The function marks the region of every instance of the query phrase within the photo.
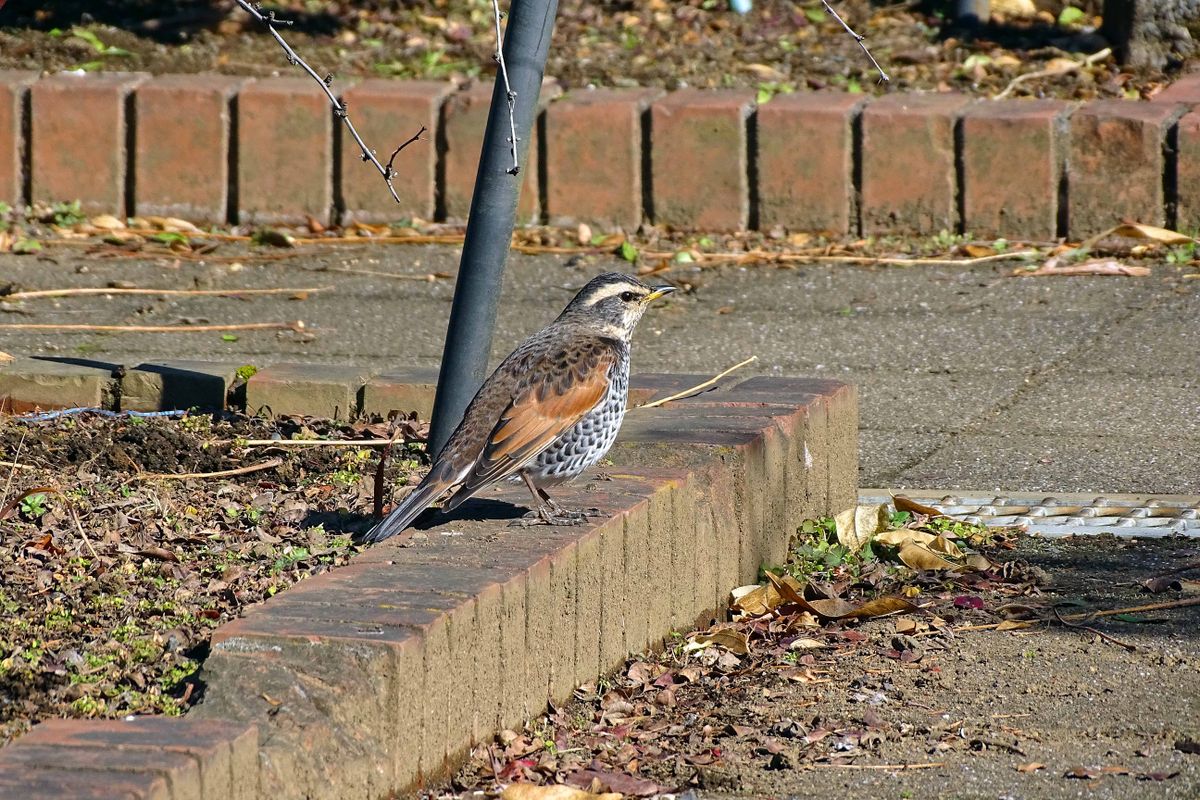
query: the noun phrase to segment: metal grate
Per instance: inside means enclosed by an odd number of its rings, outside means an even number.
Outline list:
[[[893,494],[899,494],[971,523],[992,526],[1021,526],[1030,532],[1048,536],[1061,536],[1108,533],[1130,537],[1186,536],[1200,538],[1200,496],[1166,495],[1123,495],[1014,493],[1002,494],[966,491],[948,494],[943,491],[862,489],[858,495],[861,504],[891,503]]]

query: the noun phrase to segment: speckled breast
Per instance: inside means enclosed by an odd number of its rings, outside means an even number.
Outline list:
[[[543,486],[565,482],[575,477],[604,457],[615,441],[621,425],[627,403],[629,360],[625,357],[612,367],[609,390],[601,402],[590,412],[539,455],[526,469],[536,484]]]

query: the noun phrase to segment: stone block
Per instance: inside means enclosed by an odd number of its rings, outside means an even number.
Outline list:
[[[0,200],[12,206],[20,206],[26,202],[26,191],[29,178],[27,160],[29,142],[26,134],[28,122],[26,113],[29,102],[29,89],[39,76],[35,71],[0,71]]]
[[[149,76],[141,74],[106,73],[82,75],[59,74],[41,79],[31,86],[31,202],[50,203],[79,200],[84,212],[90,214],[107,213],[121,217],[127,213],[132,199],[127,196],[127,172],[130,154],[127,150],[131,92]]]
[[[942,230],[955,231],[958,225],[955,132],[959,116],[971,101],[969,97],[956,94],[904,94],[887,96],[867,105],[862,114],[862,181],[861,222],[863,235],[898,233],[932,234]]]
[[[364,387],[362,408],[363,414],[376,414],[386,417],[395,412],[406,415],[415,411],[421,420],[431,419],[439,371],[433,368],[398,368],[388,370],[371,378]]]
[[[547,213],[551,224],[558,225],[585,222],[602,229],[636,230],[641,223],[644,185],[643,166],[643,120],[649,103],[662,92],[654,89],[597,89],[574,92],[549,106],[545,112]]]
[[[117,365],[73,360],[58,361],[19,357],[8,363],[0,365],[0,412],[23,413],[35,410],[50,410],[81,407],[113,409],[115,402],[115,382],[113,376]]]
[[[1166,103],[1144,103],[1120,100],[1102,100],[1085,104],[1071,116],[1068,158],[1069,237],[1083,239],[1125,221],[1161,226],[1166,224],[1166,201],[1163,177],[1166,166],[1165,148],[1171,131],[1184,110],[1183,106]]]
[[[246,382],[246,406],[249,413],[268,412],[273,415],[310,415],[349,419],[357,415],[362,405],[363,388],[372,375],[370,371],[361,367],[299,364],[281,364],[261,369]]]
[[[757,165],[760,230],[769,230],[778,227],[795,231],[827,232],[836,235],[856,233],[855,188],[853,179],[854,151],[853,129],[865,101],[862,96],[846,93],[798,93],[778,96],[757,109]]]
[[[1063,176],[1067,119],[1071,105],[1057,100],[1005,100],[969,106],[962,116],[962,143],[964,229],[977,236],[1043,240],[1053,240],[1058,236],[1059,206],[1059,188]]]
[[[137,133],[135,137],[135,214],[180,217],[196,223],[224,224],[231,214],[229,191],[230,185],[232,105],[238,90],[247,80],[239,77],[206,74],[157,76],[138,86],[135,99]]]
[[[232,363],[185,360],[166,360],[159,362],[146,362],[126,371],[120,382],[120,410],[148,411],[189,409],[195,407],[203,409],[224,409],[227,394],[240,366]]]
[[[309,77],[260,78],[247,83],[240,92],[237,105],[237,184],[238,198],[237,221],[244,224],[304,224],[310,216],[322,224],[330,224],[333,205],[333,127],[335,119],[328,99]]]
[[[341,179],[340,194],[345,222],[385,223],[406,218],[433,219],[436,213],[437,147],[442,104],[451,91],[451,84],[440,81],[405,81],[370,79],[346,89],[344,96],[352,121],[368,146],[376,149],[376,156],[385,168],[392,152],[424,127],[420,140],[410,144],[396,156],[392,181],[400,202],[395,202],[374,165],[362,160],[361,151],[350,136],[343,136],[341,144]]]
[[[748,120],[754,109],[754,92],[739,90],[700,90],[688,89],[674,92],[652,104],[651,119],[652,209],[647,209],[654,223],[675,228],[720,231],[742,230],[748,226],[750,209]]]

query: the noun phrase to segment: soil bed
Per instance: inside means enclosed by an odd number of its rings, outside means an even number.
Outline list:
[[[1195,566],[1200,549],[1195,540],[1119,540],[1110,536],[1050,540],[1013,534],[976,546],[993,564],[984,572],[919,571],[847,557],[817,535],[797,549],[789,570],[810,583],[804,596],[860,603],[872,597],[905,597],[920,611],[862,621],[819,619],[786,602],[767,614],[752,614],[676,640],[665,652],[631,658],[616,675],[576,692],[576,701],[478,748],[447,792],[497,792],[507,785],[552,784],[646,796],[667,791],[716,796],[803,797],[842,794],[864,799],[922,797],[1196,797],[1200,788],[1200,696],[1195,687],[1200,651],[1196,635],[1200,607],[1185,607],[1091,618],[1087,613],[1196,598],[1200,584],[1166,579],[1154,595],[1137,582],[1189,562]],[[1011,630],[963,630],[1008,620]],[[1024,617],[1041,619],[1029,627],[1017,627]]]
[[[833,4],[848,23],[862,33],[892,81],[888,87],[876,86],[877,76],[855,42],[817,3],[757,0],[751,13],[736,15],[725,0],[703,0],[603,3],[563,0],[546,71],[570,90],[587,86],[736,87],[756,89],[762,102],[777,93],[837,88],[853,91],[954,90],[995,97],[1018,75],[1045,69],[1057,74],[1022,83],[1011,96],[1051,96],[1074,99],[1151,96],[1170,76],[1122,70],[1110,56],[1066,72],[1063,67],[1107,47],[1096,32],[1100,2],[1082,2],[1064,16],[1062,0],[1039,0],[1036,13],[1022,18],[994,16],[991,24],[971,35],[955,29],[937,4],[906,3],[880,7],[858,0]],[[213,71],[260,76],[294,71],[263,29],[233,3],[193,2],[180,3],[124,2],[103,4],[68,2],[30,11],[14,8],[0,31],[0,67],[23,69],[143,70],[156,73]],[[321,75],[332,72],[338,79],[379,76],[430,79],[465,79],[493,75],[494,25],[490,3],[476,0],[424,0],[406,3],[279,3],[279,17],[295,23],[283,31],[295,48]]]
[[[414,422],[346,424],[308,418],[268,420],[231,415],[190,415],[182,419],[104,418],[79,414],[31,424],[0,415],[0,475],[4,476],[0,513],[0,745],[7,743],[41,719],[157,713],[178,714],[200,698],[203,689],[191,679],[206,651],[210,631],[252,605],[303,579],[344,563],[355,550],[349,535],[370,524],[379,450],[353,447],[247,447],[242,442],[254,439],[338,439],[389,438],[400,428],[384,473],[389,486],[401,485],[420,468],[419,431]],[[182,480],[152,477],[151,473],[199,473],[238,469],[275,460],[275,467],[241,475]]]

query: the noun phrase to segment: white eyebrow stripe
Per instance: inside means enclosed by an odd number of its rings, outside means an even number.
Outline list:
[[[594,291],[586,300],[586,305],[591,306],[607,298],[612,297],[626,291],[638,291],[632,284],[622,284],[618,283],[605,286]]]

